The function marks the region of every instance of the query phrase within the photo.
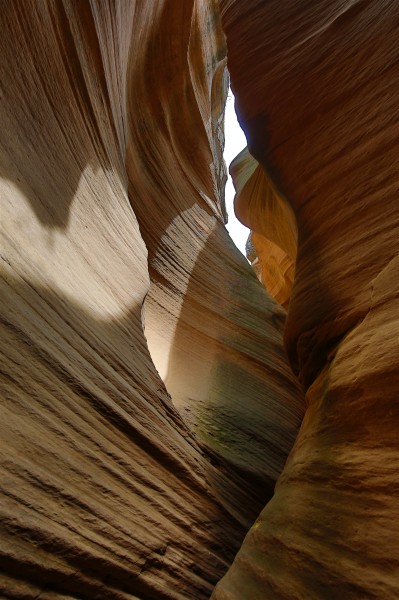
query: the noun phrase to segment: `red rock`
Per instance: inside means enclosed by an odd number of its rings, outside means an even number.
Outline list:
[[[248,135],[249,150],[273,177],[274,184],[291,204],[298,222],[298,251],[295,280],[289,308],[285,337],[291,361],[306,389],[308,408],[297,440],[272,499],[250,531],[231,569],[215,590],[213,599],[330,598],[391,600],[399,596],[399,509],[398,366],[399,362],[398,245],[399,206],[397,200],[398,178],[397,158],[399,89],[398,84],[397,4],[384,2],[255,2],[221,1],[232,82],[241,121]]]

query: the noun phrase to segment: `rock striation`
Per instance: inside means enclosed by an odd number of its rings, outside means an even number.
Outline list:
[[[292,207],[298,226],[298,248],[295,278],[284,337],[291,362],[306,390],[307,411],[293,450],[276,487],[276,493],[249,532],[229,572],[218,585],[212,597],[216,600],[327,598],[391,600],[399,596],[399,477],[398,399],[399,329],[399,267],[398,244],[399,221],[397,152],[399,125],[397,117],[399,48],[397,42],[399,12],[396,3],[358,1],[246,2],[242,0],[221,0],[222,18],[227,38],[229,65],[241,123],[246,130],[250,151]],[[265,204],[264,193],[259,194],[259,205]]]
[[[216,0],[142,2],[95,0],[90,2],[17,0],[1,3],[0,78],[1,320],[0,596],[11,599],[205,599],[229,566],[250,524],[270,496],[296,435],[304,412],[301,391],[289,367],[281,339],[286,312],[266,293],[224,230],[223,104],[226,93],[226,50]]]

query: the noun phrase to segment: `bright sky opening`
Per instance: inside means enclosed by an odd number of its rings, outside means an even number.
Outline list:
[[[230,88],[229,90],[225,112],[225,141],[224,158],[228,168],[233,159],[236,157],[247,144],[245,136],[238,122],[234,107],[234,97]],[[245,246],[249,233],[249,229],[242,225],[235,216],[233,204],[235,192],[231,177],[228,175],[225,194],[228,217],[228,222],[226,227],[237,248],[245,255]]]

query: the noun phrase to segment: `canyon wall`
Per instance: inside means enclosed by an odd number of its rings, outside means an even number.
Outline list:
[[[250,524],[269,498],[296,436],[303,412],[301,392],[283,350],[284,310],[268,296],[224,230],[223,108],[227,85],[225,43],[215,0],[142,2],[14,0],[0,3],[0,74],[1,324],[0,594],[2,598],[50,600],[56,598],[205,599],[229,566]]]
[[[228,568],[257,515],[230,569],[212,595],[217,600],[311,599],[392,600],[399,596],[398,366],[399,362],[397,105],[399,11],[393,2],[359,0],[299,1],[221,0],[221,21],[217,0],[92,2],[17,0],[1,3],[0,72],[1,322],[0,595],[5,598],[206,599]],[[236,212],[251,229],[262,280],[276,301],[268,295],[224,229],[223,109],[227,91],[226,40],[232,83],[249,146],[230,167],[237,186]],[[306,413],[296,439],[305,406],[297,377],[306,391]],[[283,331],[290,362],[297,378],[291,372],[283,346]]]
[[[240,120],[248,136],[249,150],[293,209],[298,227],[298,248],[295,279],[289,306],[285,337],[291,363],[306,389],[307,410],[295,446],[277,485],[276,493],[249,532],[229,572],[211,597],[217,600],[311,599],[390,600],[399,597],[399,405],[398,401],[399,329],[399,266],[398,245],[399,219],[398,120],[399,10],[396,2],[338,1],[221,0],[222,19],[227,38],[229,65]],[[247,209],[253,222],[265,215],[267,198],[261,192],[256,210]]]

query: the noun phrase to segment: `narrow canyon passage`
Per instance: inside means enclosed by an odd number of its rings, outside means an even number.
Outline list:
[[[120,0],[14,0],[0,5],[0,162],[1,242],[0,597],[11,600],[200,600],[367,599],[392,600],[399,596],[398,517],[398,222],[397,119],[398,11],[393,3],[357,1],[342,2],[213,0]],[[251,230],[259,279],[226,233],[223,113],[228,89],[227,66],[248,146],[232,163],[237,215]]]
[[[269,497],[295,438],[304,411],[301,392],[287,362],[282,343],[284,312],[266,293],[224,229],[223,110],[227,91],[226,50],[216,2],[159,3],[45,2],[19,0],[2,5],[0,134],[1,260],[1,491],[0,514],[1,556],[0,595],[5,598],[206,599],[233,560],[247,530]],[[147,340],[169,392],[157,372],[147,347]],[[157,348],[164,354],[160,365],[155,357]]]

